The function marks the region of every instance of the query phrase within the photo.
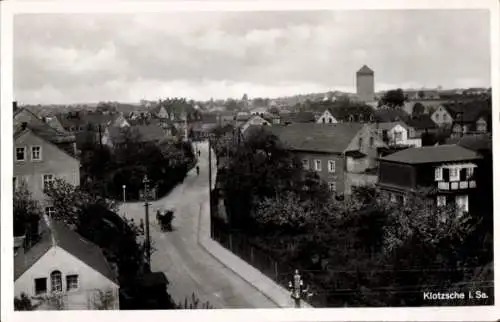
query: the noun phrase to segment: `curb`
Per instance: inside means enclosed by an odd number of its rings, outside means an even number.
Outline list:
[[[210,237],[210,229],[202,235],[202,221],[210,221],[210,218],[206,219],[202,219],[204,205],[206,208],[206,202],[200,203],[200,208],[198,222],[198,243],[212,256],[222,264],[257,290],[274,303],[280,308],[293,308],[294,304],[289,291],[285,289],[263,274],[258,270],[219,244]],[[240,262],[238,266],[244,266],[246,270],[237,270],[231,262],[236,262],[236,260]],[[301,308],[313,308],[307,303],[301,300]],[[229,257],[230,259],[221,258],[220,253],[224,253],[225,257]]]

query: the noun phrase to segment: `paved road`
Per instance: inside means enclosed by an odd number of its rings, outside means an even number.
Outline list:
[[[184,301],[184,297],[190,297],[193,292],[204,302],[208,300],[214,308],[272,308],[278,306],[245,281],[224,266],[198,244],[198,228],[200,208],[202,203],[208,201],[208,143],[200,143],[201,156],[199,161],[200,175],[196,175],[195,168],[190,172],[184,182],[178,186],[166,197],[158,201],[152,202],[150,209],[150,233],[154,252],[151,259],[152,271],[164,271],[170,282],[168,290],[176,302]],[[160,208],[175,208],[175,217],[173,223],[174,232],[162,232],[156,221],[156,211]],[[128,218],[133,218],[138,225],[140,219],[144,217],[144,203],[128,203],[122,206],[121,211]]]

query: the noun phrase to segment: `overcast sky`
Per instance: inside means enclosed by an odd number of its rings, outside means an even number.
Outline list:
[[[332,90],[354,91],[356,71],[365,63],[375,71],[375,88],[379,90],[401,87],[435,87],[440,85],[446,88],[478,86],[490,86],[490,24],[488,11],[456,10],[401,11],[324,11],[280,12],[193,12],[132,15],[118,14],[102,14],[18,15],[14,21],[14,98],[23,103],[59,103],[94,102],[107,100],[134,101],[163,97],[180,96],[202,100],[231,97],[240,98],[245,92],[250,97],[271,97]]]

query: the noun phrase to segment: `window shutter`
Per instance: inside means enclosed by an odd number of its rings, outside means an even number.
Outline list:
[[[466,181],[467,179],[467,170],[465,168],[461,168],[463,169],[460,169],[459,177],[460,181]]]
[[[450,170],[447,168],[443,168],[443,181],[448,182],[449,182],[450,176]]]

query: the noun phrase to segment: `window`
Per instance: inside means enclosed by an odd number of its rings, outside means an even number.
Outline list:
[[[46,207],[45,209],[45,213],[49,218],[54,215],[55,211],[54,207]]]
[[[32,146],[31,149],[31,160],[34,161],[40,161],[42,159],[41,148],[40,146]]]
[[[16,161],[25,161],[25,148],[23,147],[16,147]]]
[[[444,196],[440,195],[442,196],[437,196],[437,206],[440,207],[446,206],[446,196]]]
[[[456,207],[459,213],[466,212],[468,212],[468,196],[466,195],[462,195],[464,196],[456,196],[455,203],[456,201]]]
[[[66,278],[66,283],[67,289],[68,291],[79,288],[78,287],[78,275],[67,275]]]
[[[13,179],[13,189],[16,190],[18,186],[17,187],[18,183],[18,180],[16,176],[14,176]]]
[[[443,173],[442,168],[436,168],[435,171],[435,180],[438,181],[443,180]]]
[[[325,118],[322,118],[322,123],[325,123]]]
[[[467,179],[469,179],[473,176],[474,170],[474,168],[472,167],[470,167],[466,169],[466,175]]]
[[[37,278],[34,280],[35,286],[35,295],[44,294],[47,292],[47,278]]]
[[[43,190],[45,190],[49,188],[53,184],[54,180],[54,176],[51,174],[44,174],[43,177]]]
[[[373,147],[374,143],[374,138],[372,137],[370,137],[369,143],[370,141],[370,146]]]
[[[51,280],[51,291],[54,292],[61,292],[62,290],[62,275],[60,271],[53,271],[50,276]]]
[[[402,139],[402,132],[398,131],[395,131],[394,133],[394,137],[395,141],[401,141]]]
[[[454,167],[452,168],[450,168],[450,181],[458,181],[459,179],[459,173],[458,168]]]
[[[315,160],[315,170],[317,171],[321,171],[322,169],[322,167],[321,160]]]
[[[330,191],[335,192],[336,190],[336,182],[330,182],[328,183]]]
[[[331,118],[329,118],[329,123],[333,123],[333,119]]]
[[[361,136],[358,140],[359,149],[360,148],[361,148],[363,144],[363,139]]]
[[[307,170],[309,169],[309,160],[307,159],[303,159],[302,162],[303,168]]]
[[[336,166],[335,161],[331,160],[329,160],[328,163],[328,171],[331,173],[335,173],[336,171]]]

